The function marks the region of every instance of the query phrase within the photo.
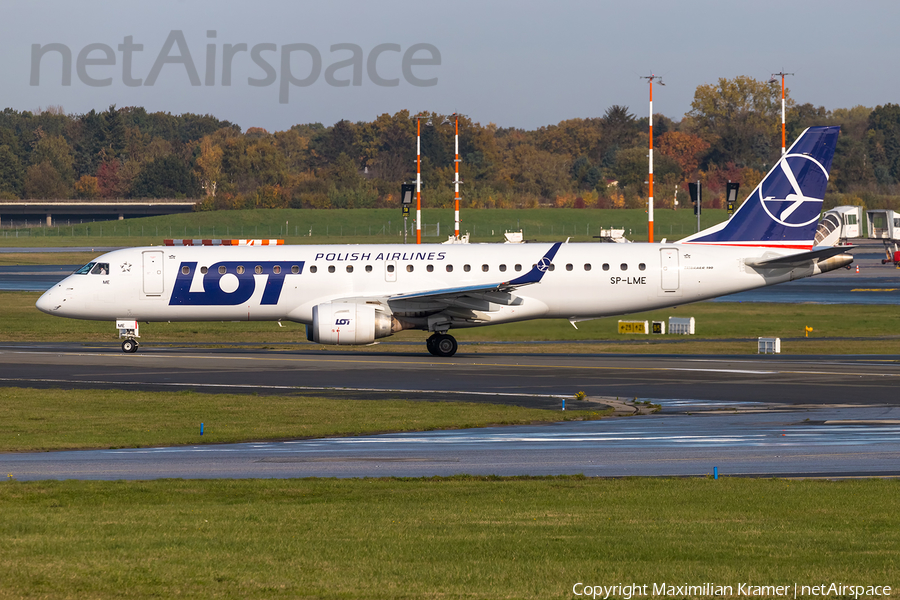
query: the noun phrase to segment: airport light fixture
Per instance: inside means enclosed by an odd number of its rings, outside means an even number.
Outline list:
[[[785,76],[789,75],[793,76],[794,73],[779,72],[772,75],[768,83],[777,83],[777,77],[781,77],[781,89],[782,93],[781,98],[782,118],[781,122],[782,126],[782,155],[784,155],[786,151],[786,137],[785,114]]]
[[[654,243],[654,217],[653,210],[654,206],[653,189],[653,110],[652,106],[653,100],[653,84],[654,80],[658,80],[659,85],[665,85],[662,81],[660,76],[652,74],[649,76],[640,77],[648,80],[649,84],[649,183],[648,214],[648,239],[649,243]]]

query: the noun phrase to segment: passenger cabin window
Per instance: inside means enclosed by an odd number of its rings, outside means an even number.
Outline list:
[[[507,268],[505,264],[501,264],[499,267],[500,272],[505,272]]]
[[[487,272],[489,271],[489,267],[487,264],[483,264],[482,266],[482,270],[483,272]]]
[[[256,265],[254,269],[255,274],[262,274],[263,271],[261,266],[260,265]]]
[[[273,273],[275,274],[279,274],[281,273],[281,269],[280,265],[275,265],[273,268]]]
[[[353,271],[354,270],[352,265],[347,265],[346,270],[347,273],[352,273]]]
[[[313,274],[317,273],[317,266],[314,265],[309,267],[309,272]]]
[[[592,267],[590,263],[586,263],[584,266],[584,270],[586,271],[590,271]]]
[[[568,271],[572,271],[574,267],[573,266],[572,264],[567,264],[566,266],[566,270]]]
[[[411,273],[412,272],[414,271],[414,266],[412,265],[407,265],[406,270]]]
[[[470,265],[466,264],[463,269],[464,269],[465,272],[469,272],[471,269]]]
[[[204,275],[208,272],[208,268],[206,266],[202,266],[200,270],[201,274],[205,274]]]
[[[329,273],[333,273],[335,272],[335,268],[334,265],[329,265],[328,267],[328,271]]]
[[[227,268],[223,265],[222,265],[218,267],[218,270],[219,274],[225,274],[227,270]]]
[[[239,265],[236,269],[237,274],[243,274],[245,270],[243,265]]]
[[[373,270],[371,265],[366,265],[365,270],[367,273],[372,271]]]
[[[446,264],[446,270],[448,273],[453,271],[453,265],[448,264],[447,266]]]
[[[393,264],[389,264],[388,266],[387,264],[387,271],[388,273],[392,273],[395,271],[395,267]]]
[[[628,265],[626,263],[622,263],[620,266],[620,268],[622,271],[626,271],[628,269]]]
[[[430,264],[426,267],[427,272],[433,272],[434,270],[434,266]]]
[[[549,267],[550,272],[555,270],[555,264],[551,263]]]
[[[608,271],[610,267],[608,263],[604,263],[602,266],[602,270],[604,271]]]
[[[299,266],[297,265],[293,265],[291,268],[292,275],[293,274],[299,274],[300,270]]]
[[[646,267],[645,263],[640,263],[638,269],[639,267],[639,270],[643,271],[647,268]]]
[[[187,275],[191,274],[190,273],[190,267],[188,266],[183,266],[181,272],[182,270],[182,274]]]
[[[516,264],[514,268],[515,271],[520,272],[522,269],[522,265],[520,264]]]

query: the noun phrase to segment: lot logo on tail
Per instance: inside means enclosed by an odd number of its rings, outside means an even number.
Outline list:
[[[773,172],[758,188],[759,197],[763,208],[772,219],[781,225],[788,227],[804,227],[818,221],[824,198],[816,196],[822,195],[827,185],[828,174],[824,166],[810,156],[793,154],[786,156],[779,164],[780,169]],[[798,181],[798,176],[804,183],[802,188]]]

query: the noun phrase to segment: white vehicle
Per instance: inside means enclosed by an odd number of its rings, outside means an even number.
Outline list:
[[[570,243],[301,246],[212,246],[148,247],[118,250],[98,257],[47,291],[35,305],[50,315],[115,322],[128,335],[122,345],[126,353],[137,350],[137,321],[188,321],[289,320],[306,324],[308,339],[323,344],[366,345],[405,329],[432,332],[425,345],[434,356],[453,356],[458,344],[448,330],[543,318],[563,318],[573,322],[684,304],[819,274],[853,262],[840,248],[812,247],[838,133],[837,127],[815,127],[803,133],[730,220],[677,242],[653,244]]]

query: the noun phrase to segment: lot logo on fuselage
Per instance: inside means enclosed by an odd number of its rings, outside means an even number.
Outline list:
[[[185,306],[234,306],[245,302],[251,298],[256,289],[258,280],[266,279],[260,305],[277,305],[283,287],[285,275],[289,274],[283,263],[269,261],[252,263],[244,269],[246,263],[233,261],[222,261],[209,266],[207,271],[202,277],[203,290],[192,292],[191,288],[196,272],[197,262],[181,262],[169,304]],[[293,263],[300,267],[298,273],[302,273],[304,262]]]
[[[810,156],[798,154],[789,154],[779,164],[778,169],[765,179],[759,189],[759,195],[762,207],[772,220],[786,227],[803,227],[818,221],[829,176],[823,165]],[[802,189],[797,179],[804,181]]]

